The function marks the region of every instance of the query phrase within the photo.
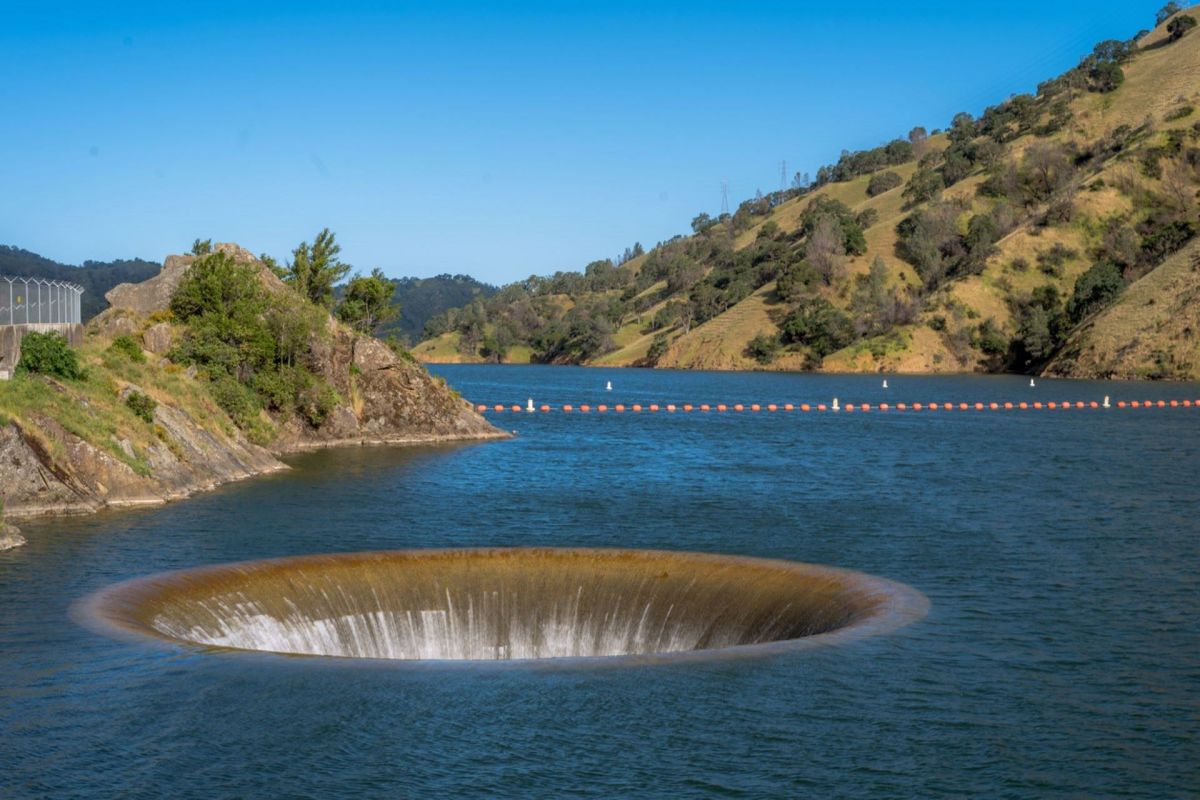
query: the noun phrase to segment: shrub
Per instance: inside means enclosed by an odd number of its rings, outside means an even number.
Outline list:
[[[1185,118],[1189,116],[1194,112],[1195,108],[1191,104],[1186,104],[1178,107],[1167,113],[1163,118],[1165,122],[1170,122]]]
[[[768,365],[774,358],[780,345],[778,336],[760,334],[751,339],[745,350],[746,355],[756,360],[759,364]]]
[[[871,177],[866,190],[868,196],[873,197],[888,191],[903,184],[903,179],[897,173],[890,171],[877,173]]]
[[[27,333],[21,341],[21,356],[16,370],[18,374],[34,373],[71,380],[79,380],[86,376],[79,364],[76,355],[65,338],[57,333]]]
[[[122,335],[115,338],[108,349],[111,352],[119,354],[124,356],[135,363],[144,363],[146,360],[145,355],[140,345],[130,335]]]
[[[1067,305],[1067,313],[1073,323],[1077,323],[1086,316],[1105,307],[1120,293],[1124,286],[1121,271],[1117,266],[1109,262],[1101,262],[1092,266],[1077,279],[1072,296]]]
[[[785,343],[796,343],[808,346],[819,358],[846,347],[855,340],[854,322],[849,317],[823,298],[815,297],[804,301],[786,317],[781,325],[781,340]]]
[[[157,406],[157,402],[152,398],[145,394],[137,391],[132,391],[125,397],[125,404],[135,415],[147,422],[152,422],[154,412]]]
[[[1181,38],[1190,30],[1196,27],[1197,23],[1196,19],[1190,15],[1185,14],[1174,17],[1168,24],[1167,29],[1169,36],[1168,41],[1174,42]]]
[[[1062,277],[1062,269],[1066,262],[1078,255],[1076,251],[1066,247],[1060,243],[1056,243],[1049,250],[1038,252],[1037,259],[1039,269],[1045,274],[1055,277]]]

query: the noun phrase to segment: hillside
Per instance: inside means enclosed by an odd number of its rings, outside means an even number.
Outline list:
[[[432,318],[449,310],[467,305],[477,299],[485,299],[495,295],[497,288],[465,275],[442,274],[429,278],[417,278],[409,277],[392,280],[395,288],[391,303],[399,309],[399,316],[395,321],[385,324],[379,329],[378,334],[384,337],[394,335],[405,343],[419,342],[423,337],[426,323]]]
[[[1172,290],[1176,283],[1156,272],[1176,270],[1172,255],[1188,245],[1200,227],[1200,31],[1188,25],[1200,12],[1193,7],[1132,40],[1102,42],[1073,69],[986,110],[979,118],[959,113],[945,131],[917,129],[874,150],[849,153],[790,190],[746,201],[730,216],[697,215],[692,235],[667,241],[621,265],[596,261],[585,270],[506,286],[494,296],[429,321],[430,338],[413,349],[422,360],[522,361],[686,368],[918,372],[1011,371],[1101,376],[1107,367],[1094,360],[1072,361],[1085,340],[1115,350],[1177,354],[1167,369],[1147,369],[1142,362],[1128,374],[1146,377],[1200,377],[1200,361],[1172,344],[1183,331],[1157,324],[1118,298]]]
[[[140,259],[122,259],[109,262],[86,261],[82,266],[74,266],[60,263],[20,248],[0,245],[0,275],[38,278],[67,281],[82,286],[85,291],[81,298],[82,318],[87,321],[108,307],[104,295],[112,288],[121,283],[134,283],[145,280],[158,272],[160,265]]]
[[[141,283],[116,286],[107,294],[112,307],[89,324],[84,347],[53,359],[27,363],[32,338],[26,337],[18,376],[0,383],[0,502],[9,516],[86,512],[109,506],[160,503],[237,479],[287,468],[277,457],[290,452],[346,444],[418,443],[503,437],[452,390],[407,355],[335,321],[325,308],[309,302],[251,254],[236,245],[221,244],[209,255],[168,256],[158,275]]]

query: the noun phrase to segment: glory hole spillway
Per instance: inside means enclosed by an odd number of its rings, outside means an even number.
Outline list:
[[[815,565],[744,557],[662,551],[511,548],[497,549],[375,552],[309,556],[225,565],[155,575],[106,588],[85,603],[86,617],[108,628],[180,642],[241,650],[365,659],[484,661],[568,658],[676,656],[808,646],[891,629],[921,616],[928,606],[923,596],[907,586],[861,573]]]

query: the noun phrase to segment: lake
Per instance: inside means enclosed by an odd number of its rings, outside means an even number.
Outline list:
[[[1169,408],[1024,411],[488,414],[513,440],[441,447],[342,449],[294,457],[291,472],[246,481],[169,506],[20,524],[30,544],[0,556],[0,797],[767,797],[1184,797],[1200,787],[1200,409]],[[365,550],[523,545],[686,550],[813,562],[864,571],[917,588],[932,604],[926,617],[898,630],[827,647],[748,658],[612,665],[573,661],[442,665],[227,652],[105,636],[73,621],[72,606],[89,593],[119,581],[160,571],[258,558]],[[1197,384],[1127,384],[1000,377],[907,377],[837,376],[698,373],[546,367],[434,366],[470,401],[489,404],[811,403],[1016,402],[1200,399]]]

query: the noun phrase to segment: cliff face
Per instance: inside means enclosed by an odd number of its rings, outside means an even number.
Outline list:
[[[91,323],[81,355],[90,376],[80,384],[28,377],[21,395],[13,385],[0,394],[0,498],[9,517],[90,512],[104,507],[162,503],[232,481],[287,468],[277,457],[285,453],[336,445],[433,442],[504,437],[452,390],[418,364],[399,355],[378,340],[357,334],[328,317],[326,336],[312,343],[312,367],[337,391],[340,401],[319,428],[295,416],[271,418],[277,435],[266,447],[251,443],[210,398],[206,379],[161,357],[182,332],[161,316],[195,257],[170,256],[159,275],[140,284],[116,286],[107,296],[113,306]],[[106,348],[113,337],[124,334],[140,338],[148,360],[140,367],[115,358]],[[132,392],[148,395],[157,403],[149,422],[136,418],[123,403]],[[261,279],[270,292],[291,291],[264,267]],[[234,244],[217,247],[241,261],[254,262],[253,256]]]

